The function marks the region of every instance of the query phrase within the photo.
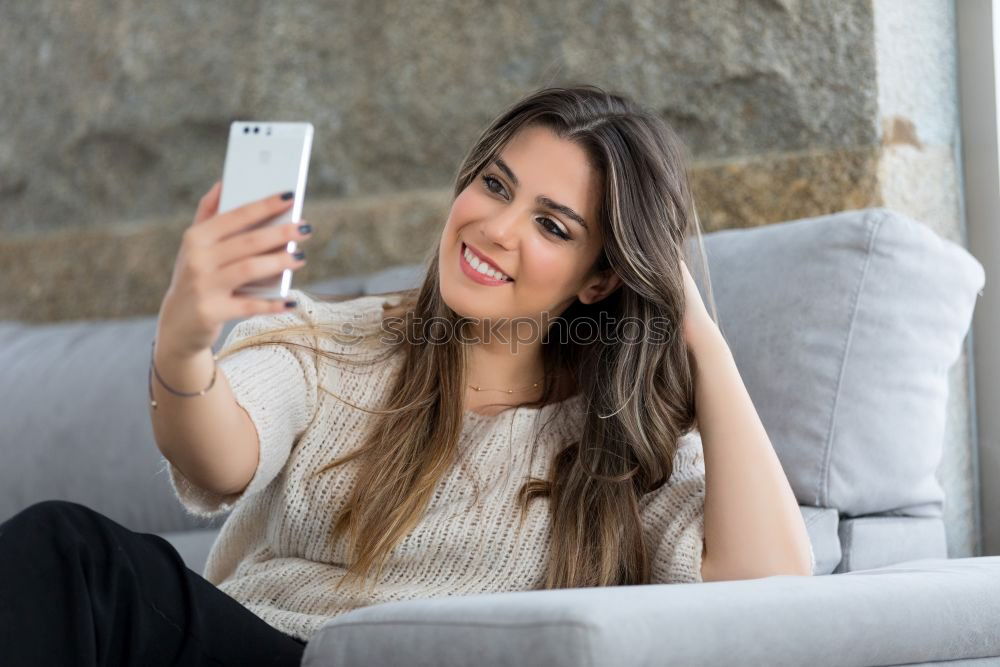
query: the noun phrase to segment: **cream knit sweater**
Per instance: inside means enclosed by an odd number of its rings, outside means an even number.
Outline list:
[[[347,406],[317,387],[324,386],[357,404],[377,408],[398,364],[398,357],[366,370],[322,360],[318,369],[312,353],[288,346],[266,346],[244,349],[218,362],[240,405],[249,413],[261,440],[258,468],[243,493],[220,497],[193,485],[170,461],[161,461],[179,500],[190,514],[208,517],[230,511],[210,552],[203,576],[272,626],[306,641],[328,619],[363,606],[398,600],[540,589],[551,531],[546,499],[532,500],[522,533],[516,536],[518,517],[515,495],[528,472],[546,479],[551,457],[562,440],[580,436],[582,399],[579,394],[561,402],[534,409],[517,407],[489,417],[467,410],[459,443],[465,459],[441,483],[420,525],[393,550],[374,592],[364,595],[360,587],[333,593],[333,584],[341,577],[348,558],[345,540],[331,537],[332,521],[347,499],[359,462],[353,461],[312,479],[310,473],[357,445],[374,416]],[[680,439],[670,482],[642,499],[640,507],[647,539],[654,545],[653,583],[700,582],[703,542],[704,466],[700,437],[695,430]],[[317,301],[299,290],[291,290],[299,306],[292,312],[252,317],[239,323],[226,339],[225,345],[248,335],[290,324],[314,321],[378,327],[384,301],[394,302],[394,296],[365,296],[335,303]],[[356,351],[362,348],[331,340],[320,341],[328,349]],[[478,488],[481,502],[472,504]]]

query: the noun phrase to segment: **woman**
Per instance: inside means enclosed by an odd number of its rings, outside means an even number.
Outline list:
[[[412,598],[546,588],[692,582],[812,572],[812,552],[798,506],[722,337],[687,268],[688,241],[702,241],[687,180],[683,145],[664,123],[626,98],[589,86],[537,90],[499,115],[480,136],[458,171],[451,210],[418,289],[329,303],[296,289],[297,302],[277,303],[232,294],[237,286],[305,264],[283,250],[289,240],[306,241],[309,225],[246,229],[285,210],[292,202],[276,196],[218,215],[219,183],[206,194],[184,239],[160,315],[151,367],[151,419],[174,491],[190,513],[209,517],[231,510],[201,576],[187,568],[166,540],[132,532],[81,505],[52,501],[32,506],[4,524],[0,536],[1,571],[33,570],[14,587],[21,601],[43,599],[44,606],[17,613],[12,632],[57,638],[94,664],[109,656],[150,665],[238,660],[241,664],[298,664],[305,642],[328,619],[361,606]],[[226,320],[253,315],[234,328],[218,358],[210,351]],[[68,604],[87,613],[53,614]]]

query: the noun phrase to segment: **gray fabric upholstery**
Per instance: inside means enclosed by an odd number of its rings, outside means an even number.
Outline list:
[[[181,556],[188,568],[200,574],[204,572],[205,565],[212,546],[219,533],[219,529],[196,529],[184,531],[171,531],[156,534],[171,543]]]
[[[32,326],[9,322],[0,324],[0,422],[3,426],[0,441],[0,516],[5,518],[35,502],[47,499],[65,499],[82,503],[137,531],[171,531],[221,524],[187,516],[174,498],[166,477],[158,475],[158,456],[148,414],[147,372],[151,341],[155,333],[155,317],[114,321],[84,321]]]
[[[334,296],[355,296],[375,294],[394,291],[416,287],[421,284],[424,271],[424,267],[419,264],[408,264],[390,267],[365,276],[353,276],[333,278],[310,284],[304,287],[305,291],[315,296],[329,295]]]
[[[835,508],[819,508],[799,505],[813,548],[816,564],[814,574],[831,574],[840,562],[842,557],[841,542],[838,532],[839,514]]]
[[[860,569],[870,569],[915,558],[935,558],[948,557],[944,525],[939,517],[868,516],[870,517],[843,518],[838,528],[839,542],[844,545],[843,558],[836,569],[837,573]]]
[[[949,369],[959,355],[985,275],[982,265],[965,249],[936,235],[927,226],[886,208],[872,208],[747,229],[719,231],[705,236],[705,249],[721,325],[748,390],[800,503],[838,509],[846,517],[884,514],[935,518],[941,530],[943,491],[935,475],[942,456]],[[937,532],[916,529],[905,543],[894,546],[897,560],[946,555]],[[699,272],[691,270],[705,295]]]
[[[393,602],[354,610],[323,625],[307,646],[303,661],[305,667],[395,665],[450,667],[470,664],[550,667],[588,665],[731,665],[842,667],[1000,656],[1000,634],[995,630],[1000,616],[1000,556],[962,559],[928,559],[825,577],[779,576],[752,580],[695,584],[545,590]]]

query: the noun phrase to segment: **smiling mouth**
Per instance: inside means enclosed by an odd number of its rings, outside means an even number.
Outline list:
[[[461,247],[460,260],[463,265],[467,266],[469,271],[479,275],[484,279],[494,281],[498,284],[514,282],[513,278],[497,270],[488,263],[483,261],[462,241]],[[485,267],[486,272],[480,271],[478,267]]]

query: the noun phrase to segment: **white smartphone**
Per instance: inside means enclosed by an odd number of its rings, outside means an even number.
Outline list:
[[[252,226],[247,231],[269,225],[298,223],[301,217],[314,129],[312,123],[298,122],[235,121],[231,123],[223,172],[219,209],[221,213],[278,193],[294,191],[294,205],[280,215]],[[281,274],[248,283],[234,290],[236,294],[272,299],[285,299],[291,286],[293,269],[285,269]],[[297,250],[297,244],[294,240],[288,242],[286,249],[292,254]]]

